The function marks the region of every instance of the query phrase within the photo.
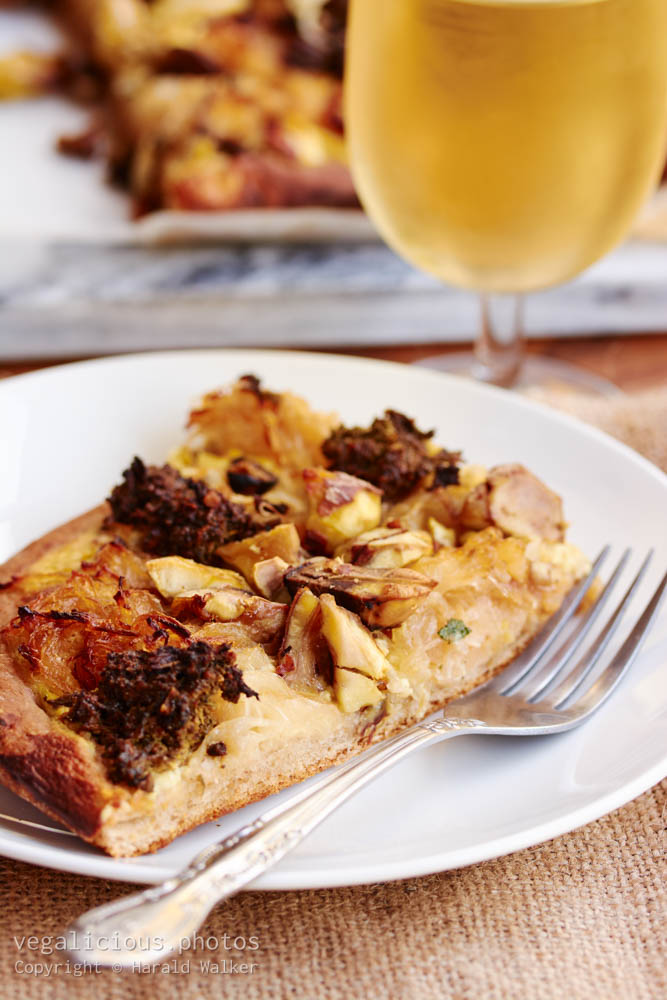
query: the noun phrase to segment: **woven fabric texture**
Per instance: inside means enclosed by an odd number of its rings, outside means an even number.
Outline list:
[[[331,1000],[428,1000],[445,997],[454,1000],[557,1000],[656,1000],[667,995],[667,869],[664,850],[667,815],[667,780],[616,812],[554,841],[470,868],[392,884],[287,893],[243,893],[215,910],[201,930],[201,940],[162,969],[120,972],[101,970],[79,975],[65,967],[66,955],[51,948],[71,920],[85,910],[131,890],[130,886],[55,872],[4,860],[0,885],[0,995],[5,1000],[73,1000],[95,996],[110,1000],[168,997]],[[667,389],[611,401],[551,398],[551,402],[594,422],[667,469]]]

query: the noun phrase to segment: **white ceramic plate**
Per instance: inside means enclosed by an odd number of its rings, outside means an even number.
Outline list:
[[[252,370],[274,389],[293,389],[321,409],[337,409],[347,422],[365,422],[389,405],[416,417],[422,427],[436,427],[442,444],[464,450],[467,459],[490,464],[510,460],[522,461],[564,497],[573,540],[592,555],[609,539],[617,553],[629,543],[635,548],[634,567],[650,545],[657,549],[652,569],[627,617],[631,622],[658,581],[667,559],[667,480],[656,468],[603,434],[517,396],[420,369],[348,358],[280,352],[188,352],[129,356],[55,368],[0,383],[0,561],[43,532],[99,502],[136,452],[149,461],[160,461],[179,436],[188,407],[200,393]],[[255,883],[257,888],[279,889],[331,886],[408,877],[473,863],[544,841],[594,819],[643,792],[667,773],[667,606],[632,671],[604,708],[585,727],[567,734],[539,739],[470,737],[428,749],[402,763],[339,810],[285,860]],[[154,855],[128,861],[110,859],[75,838],[1,821],[0,853],[55,868],[115,879],[152,883],[174,874],[200,849],[256,815],[265,805],[258,804],[187,834]],[[9,793],[2,792],[0,812],[38,822],[51,822]]]

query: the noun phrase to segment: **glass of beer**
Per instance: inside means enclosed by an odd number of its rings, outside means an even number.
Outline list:
[[[585,269],[622,239],[659,175],[664,158],[667,129],[667,0],[352,0],[347,40],[345,111],[349,151],[354,177],[363,205],[387,242],[410,262],[446,282],[481,293],[482,329],[470,359],[469,373],[497,384],[514,385],[521,371],[520,295],[564,282]],[[459,368],[453,356],[443,358],[442,368]]]

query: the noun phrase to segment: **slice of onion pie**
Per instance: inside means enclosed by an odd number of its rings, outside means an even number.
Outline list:
[[[0,573],[0,775],[7,786],[111,855],[132,855],[156,849],[191,828],[303,779],[426,715],[499,671],[522,649],[590,564],[565,538],[561,500],[520,464],[487,469],[464,464],[460,454],[442,449],[401,412],[388,410],[367,428],[341,426],[336,416],[315,413],[302,398],[265,391],[254,376],[244,376],[228,391],[208,394],[190,415],[188,440],[159,468],[134,459],[104,505],[38,540],[8,562]]]

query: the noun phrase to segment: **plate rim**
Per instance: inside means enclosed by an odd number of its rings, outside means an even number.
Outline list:
[[[56,377],[62,371],[129,363],[138,360],[146,362],[156,359],[177,359],[186,355],[201,357],[205,355],[265,359],[293,357],[302,361],[344,364],[385,367],[392,370],[419,371],[420,375],[435,382],[453,383],[459,385],[465,380],[467,390],[492,398],[503,398],[510,392],[513,401],[529,411],[534,409],[551,418],[621,451],[625,456],[638,463],[667,489],[667,474],[639,452],[610,434],[572,414],[554,408],[545,403],[494,385],[465,379],[457,375],[404,362],[400,362],[345,353],[340,354],[329,351],[291,349],[220,347],[203,347],[144,350],[97,356],[80,360],[59,362],[37,370],[6,376],[0,379],[0,393],[4,392],[6,386]]]
[[[667,777],[667,749],[662,756],[640,774],[586,803],[540,823],[462,848],[451,848],[406,859],[385,859],[380,863],[381,875],[348,861],[342,868],[322,867],[321,861],[308,862],[302,871],[299,867],[282,872],[280,867],[270,870],[246,888],[257,890],[314,889],[374,883],[416,877],[465,867],[504,856],[546,842],[596,820],[630,802]],[[202,358],[207,355],[244,366],[256,358],[258,362],[289,358],[323,367],[331,363],[407,372],[412,368],[404,363],[347,354],[286,350],[222,348],[143,351],[100,357],[51,366],[0,380],[0,396],[6,387],[43,381],[57,381],[64,371],[149,363],[156,360],[175,361],[187,356]],[[70,854],[63,846],[41,843],[22,829],[18,838],[13,830],[8,840],[0,830],[0,854],[9,858],[82,875],[143,884],[156,884],[174,870],[172,866],[139,870],[145,856],[135,859],[115,859],[102,854]],[[539,411],[550,419],[619,452],[632,462],[640,465],[667,493],[667,475],[656,465],[616,438],[570,414],[559,411],[542,402],[514,395],[513,402],[528,411]],[[419,378],[442,384],[462,382],[459,377],[419,367]],[[465,389],[493,399],[506,396],[507,390],[471,382]]]

